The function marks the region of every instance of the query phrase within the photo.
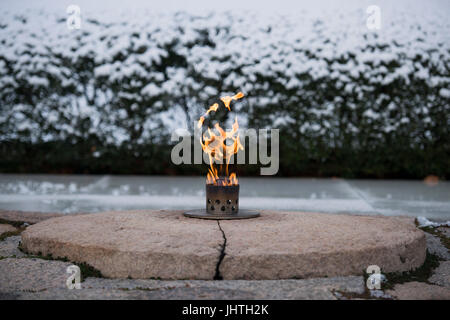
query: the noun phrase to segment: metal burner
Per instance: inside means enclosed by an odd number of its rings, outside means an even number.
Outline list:
[[[206,186],[206,209],[207,213],[217,215],[221,215],[225,214],[228,215],[237,213],[239,210],[239,185],[228,186],[224,186],[208,184]]]
[[[207,219],[245,219],[257,217],[260,215],[258,212],[249,210],[239,210],[239,185],[234,185],[228,186],[212,184],[206,184],[206,209],[202,210],[195,210],[183,213],[188,217]],[[222,180],[218,180],[218,184],[220,184]]]

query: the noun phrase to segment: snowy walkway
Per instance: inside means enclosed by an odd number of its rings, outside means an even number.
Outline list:
[[[71,175],[0,175],[0,209],[13,210],[72,213],[77,212],[93,212],[109,210],[150,209],[191,209],[204,207],[204,177],[117,176]],[[424,216],[437,220],[450,220],[450,182],[440,182],[436,185],[428,185],[421,181],[318,179],[281,178],[265,177],[263,178],[240,178],[241,192],[240,198],[241,208],[261,208],[273,210],[313,211],[318,212]]]

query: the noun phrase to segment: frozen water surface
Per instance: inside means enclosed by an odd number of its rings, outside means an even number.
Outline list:
[[[109,210],[138,209],[191,209],[203,207],[205,199],[205,177],[121,176],[69,175],[22,175],[0,174],[0,209],[32,211],[72,213],[77,212],[95,212]],[[242,177],[240,181],[240,208],[283,210],[298,210],[319,212],[421,216],[437,220],[450,220],[450,182],[440,181],[434,186],[418,181],[319,179],[299,178],[284,178],[264,177],[250,178]]]

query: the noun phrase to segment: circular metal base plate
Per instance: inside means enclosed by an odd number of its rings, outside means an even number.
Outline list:
[[[250,210],[244,210],[240,209],[237,214],[231,214],[233,215],[227,214],[222,215],[218,214],[210,214],[206,212],[206,209],[198,209],[200,210],[196,210],[185,212],[183,215],[187,217],[205,219],[222,220],[245,219],[255,218],[261,215],[260,214],[260,213],[256,211]]]

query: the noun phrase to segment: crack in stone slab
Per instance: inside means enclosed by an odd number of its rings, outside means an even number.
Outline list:
[[[223,243],[221,247],[221,250],[220,255],[218,261],[216,265],[216,270],[215,275],[213,279],[216,280],[223,280],[223,277],[220,272],[220,266],[226,254],[225,252],[227,241],[226,235],[221,227],[219,220],[217,220],[217,223],[220,230],[222,234],[224,242]]]
[[[47,220],[28,227],[22,234],[22,248],[32,254],[50,254],[54,257],[65,257],[69,260],[83,262],[95,267],[107,278],[143,278],[212,280],[239,279],[254,280],[317,277],[358,274],[374,261],[388,272],[412,270],[420,266],[425,259],[425,237],[422,231],[417,230],[412,218],[382,217],[296,212],[265,211],[257,220],[227,221],[208,221],[183,217],[181,211],[125,211],[107,212],[81,216],[66,216]],[[383,239],[374,245],[374,239]],[[401,263],[400,257],[406,258]]]

